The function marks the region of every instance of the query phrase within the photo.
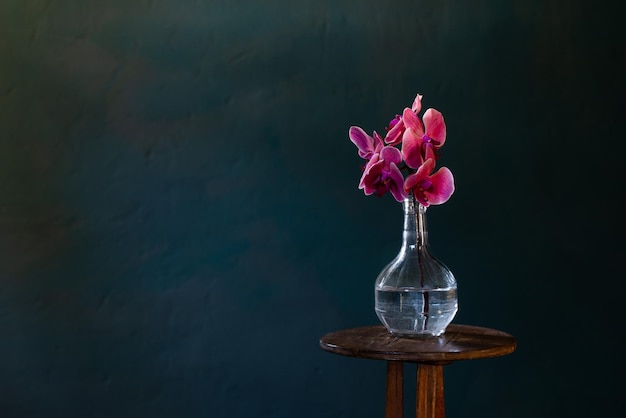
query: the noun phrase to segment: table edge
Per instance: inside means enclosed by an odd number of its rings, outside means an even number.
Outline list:
[[[454,328],[459,329],[478,329],[490,332],[492,335],[511,340],[508,343],[497,347],[490,347],[468,351],[456,352],[409,352],[389,350],[390,351],[378,350],[369,350],[366,348],[346,348],[324,341],[325,337],[344,331],[363,329],[380,328],[385,328],[381,325],[367,326],[341,330],[328,333],[322,336],[319,341],[320,347],[325,351],[350,357],[380,360],[413,362],[418,363],[449,363],[455,361],[500,357],[513,353],[517,348],[517,339],[510,334],[496,329],[470,325],[454,324]]]

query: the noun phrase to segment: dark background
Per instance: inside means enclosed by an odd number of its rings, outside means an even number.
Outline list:
[[[624,226],[620,196],[623,192],[624,23],[616,2],[539,0],[431,1],[266,1],[138,0],[86,1],[4,0],[0,5],[0,418],[165,417],[299,418],[382,417],[384,412],[384,362],[343,357],[321,351],[317,340],[328,331],[379,323],[373,311],[373,283],[379,271],[399,250],[402,208],[390,197],[366,197],[357,188],[361,162],[346,134],[350,124],[379,131],[420,92],[425,106],[438,108],[445,116],[449,135],[441,162],[455,173],[457,191],[449,202],[428,211],[431,250],[456,273],[461,307],[455,322],[501,329],[518,337],[518,350],[509,356],[455,363],[445,368],[447,417],[619,417],[624,366],[619,338],[623,328]]]

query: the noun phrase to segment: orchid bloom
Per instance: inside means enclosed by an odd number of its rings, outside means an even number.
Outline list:
[[[423,125],[416,113],[410,109],[405,108],[402,118],[404,124],[406,128],[402,135],[402,154],[405,161],[408,166],[414,169],[419,168],[422,163],[429,159],[436,159],[438,150],[444,145],[446,138],[446,127],[443,116],[440,112],[434,109],[430,108],[426,110],[423,116]]]
[[[404,183],[404,188],[406,192],[412,192],[417,201],[425,207],[431,205],[437,205],[445,203],[451,196],[455,189],[453,176],[450,170],[446,167],[442,167],[436,172],[430,175],[435,166],[435,162],[433,158],[429,158],[421,165],[415,173],[408,175]]]
[[[404,189],[404,178],[400,170],[397,165],[402,161],[401,153],[397,148],[390,146],[383,146],[379,153],[374,154],[367,164],[359,184],[359,189],[363,189],[366,195],[375,194],[379,196],[384,195],[389,190],[396,201],[401,202],[407,195]]]

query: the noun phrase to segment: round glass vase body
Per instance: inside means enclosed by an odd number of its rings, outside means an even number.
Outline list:
[[[378,275],[375,285],[375,310],[378,317],[391,334],[403,337],[417,337],[438,336],[444,333],[447,327],[452,321],[458,311],[457,285],[454,275],[445,265],[430,253],[426,223],[426,208],[417,202],[412,195],[403,200],[404,223],[401,248],[398,254]]]

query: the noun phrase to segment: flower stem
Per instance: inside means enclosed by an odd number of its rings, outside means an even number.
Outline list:
[[[415,225],[417,229],[418,245],[418,250],[417,254],[420,277],[420,286],[423,290],[423,299],[424,303],[423,308],[423,312],[425,319],[423,328],[428,329],[429,311],[429,297],[430,295],[424,286],[425,273],[423,267],[423,255],[422,251],[427,251],[426,244],[426,238],[425,234],[426,228],[425,221],[425,215],[422,211],[421,206],[416,200],[414,195],[410,195],[412,196],[416,219]]]

